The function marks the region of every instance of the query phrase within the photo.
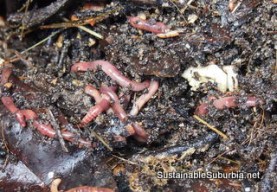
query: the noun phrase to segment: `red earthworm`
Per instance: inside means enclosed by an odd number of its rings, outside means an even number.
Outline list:
[[[128,132],[128,136],[134,135],[136,132],[133,126],[131,125],[133,124],[127,124],[125,127],[126,131]]]
[[[21,112],[24,116],[26,120],[33,120],[38,118],[38,115],[32,110],[27,109],[25,110],[20,110]]]
[[[91,147],[91,142],[85,140],[80,138],[78,139],[77,139],[75,134],[68,131],[62,131],[61,134],[64,139],[71,142],[78,142],[80,146],[81,145],[82,146]]]
[[[33,123],[33,125],[41,134],[51,138],[54,138],[56,136],[56,132],[53,128],[51,124],[47,123],[48,124],[44,123],[40,123],[39,121],[35,120]]]
[[[11,97],[7,96],[4,96],[1,98],[2,102],[7,109],[13,114],[15,114],[17,120],[22,127],[24,127],[26,126],[26,122],[25,119],[28,120],[36,119],[37,118],[37,114],[34,111],[30,110],[21,110],[18,108],[16,106],[13,101]]]
[[[19,110],[15,104],[14,103],[11,97],[7,96],[3,96],[2,98],[1,96],[1,100],[5,107],[13,114],[17,112],[18,110],[19,112]]]
[[[25,127],[26,125],[25,119],[24,116],[20,110],[14,103],[11,97],[7,96],[3,96],[2,98],[1,96],[1,100],[5,107],[13,114],[15,114],[15,116],[17,120],[22,127]]]
[[[138,29],[139,29],[150,32],[158,34],[161,33],[165,33],[168,28],[165,24],[161,22],[157,22],[151,19],[147,20],[142,19],[138,17],[128,17],[128,22],[134,27]]]
[[[85,87],[85,91],[84,92],[94,98],[95,102],[98,103],[102,100],[102,98],[100,92],[92,85],[88,85]]]
[[[196,107],[195,114],[200,115],[204,115],[208,113],[208,103],[204,103],[200,104],[197,108]]]
[[[76,187],[68,190],[65,192],[114,192],[114,190],[113,189],[105,188],[98,187],[84,186],[78,186],[80,187]]]
[[[22,127],[25,127],[26,125],[26,121],[24,120],[33,120],[38,118],[37,114],[34,111],[30,110],[26,109],[28,110],[20,110],[15,113],[16,118],[19,123]]]
[[[71,72],[86,71],[91,70],[96,71],[98,67],[99,68],[107,74],[112,79],[117,82],[120,86],[129,88],[134,91],[140,91],[148,87],[149,87],[149,81],[145,81],[140,83],[133,81],[132,81],[126,77],[113,65],[109,62],[102,60],[95,60],[97,61],[89,62],[83,62],[75,63],[71,68]]]
[[[54,130],[50,124],[45,124],[38,122],[40,121],[35,120],[33,123],[33,126],[43,135],[47,136],[51,138],[54,138],[56,134],[55,130]]]
[[[141,95],[134,104],[130,112],[130,115],[134,116],[138,114],[139,111],[147,101],[151,99],[151,98],[157,91],[159,87],[159,83],[156,81],[152,81],[151,80],[150,85],[148,89],[148,93]]]
[[[169,31],[165,33],[160,33],[156,35],[157,37],[165,39],[165,38],[169,38],[176,37],[180,35],[178,31]]]
[[[264,104],[264,101],[261,99],[254,96],[251,96],[247,97],[247,98],[245,102],[245,105],[248,107],[254,107],[258,105],[258,104],[262,104],[260,105]]]
[[[148,138],[148,135],[144,128],[137,123],[132,123],[132,127],[134,128],[135,132],[135,136],[139,136],[136,138],[141,138],[140,142],[141,141],[146,142]]]
[[[238,105],[237,101],[237,97],[235,96],[231,96],[227,97],[224,97],[217,99],[213,101],[213,106],[218,109],[221,110],[225,108],[230,108],[237,107]]]
[[[1,80],[1,84],[3,85],[8,82],[10,75],[11,77],[12,72],[12,68],[8,67],[6,67],[2,69]]]
[[[231,108],[243,106],[243,104],[247,107],[254,107],[260,104],[264,104],[264,101],[261,99],[254,96],[248,96],[244,102],[242,103],[238,103],[238,96],[233,96],[223,97],[218,99],[212,96],[213,97],[209,97],[209,101],[210,99],[212,101],[212,105],[217,109],[222,110],[225,108]],[[208,113],[208,109],[209,107],[208,103],[202,103],[196,108],[195,113],[195,114],[200,115],[204,115]]]
[[[89,141],[87,141],[83,139],[79,138],[77,141],[79,145],[79,147],[83,147],[81,146],[89,147],[87,148],[93,147],[92,143]]]
[[[89,95],[94,98],[95,102],[98,103],[102,100],[102,97],[100,92],[92,85],[87,85],[85,88],[85,93]],[[113,112],[110,108],[109,110],[108,108],[107,113],[111,113]]]
[[[22,112],[20,111],[22,110],[18,110],[15,114],[15,116],[20,125],[20,126],[25,127],[26,125],[25,117],[24,116]]]
[[[51,124],[47,124],[41,123],[36,120],[33,123],[33,125],[41,134],[51,138],[54,138],[56,135],[56,131],[52,128]],[[69,141],[74,143],[76,135],[68,131],[63,131],[62,134],[63,138]],[[87,147],[91,147],[91,143],[82,139],[77,139],[76,141],[80,143],[79,144]]]
[[[81,121],[81,122],[80,126],[82,127],[87,124],[93,120],[104,111],[108,109],[109,107],[110,102],[110,98],[107,96],[103,96],[101,101],[89,109],[89,110],[85,116]]]
[[[105,86],[106,85],[102,85],[100,89],[100,92],[103,94],[105,94],[110,97],[111,100],[113,101],[111,105],[112,108],[117,117],[123,122],[125,122],[127,119],[128,118],[126,113],[125,111],[120,104],[119,98],[118,97],[114,91],[113,92],[113,88]]]

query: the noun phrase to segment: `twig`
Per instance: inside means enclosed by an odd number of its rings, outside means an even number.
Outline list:
[[[242,2],[242,0],[239,0],[239,1],[232,11],[231,13],[234,13],[238,8],[241,4]]]
[[[24,54],[29,51],[35,48],[48,40],[53,37],[57,34],[61,32],[63,30],[59,30],[55,32],[50,35],[44,39],[43,39],[37,43],[28,48],[23,51],[20,52],[20,54]],[[8,59],[7,58],[7,62],[14,62],[19,60],[21,59],[16,56],[14,56],[12,57]]]
[[[104,141],[104,139],[97,134],[96,133],[96,132],[92,130],[91,133],[91,135],[96,137],[105,147],[111,151],[113,151],[113,149],[107,144],[108,143]]]
[[[125,159],[121,157],[115,155],[111,155],[114,157],[128,163],[134,165],[140,165],[136,163],[127,159]]]
[[[8,154],[5,160],[4,164],[2,168],[5,169],[6,165],[7,167],[9,156],[9,149],[6,141],[4,132],[4,128],[3,127],[1,132],[2,136],[2,141],[5,147],[6,151]]]
[[[33,49],[39,45],[45,42],[56,35],[57,34],[61,32],[63,30],[59,30],[55,32],[50,35],[44,39],[43,39],[37,43],[32,46],[21,52],[19,53],[23,54],[31,50],[32,49]]]
[[[78,28],[88,33],[93,36],[94,36],[99,39],[103,39],[104,38],[101,34],[97,33],[90,29],[84,26],[78,25],[80,26],[75,26]],[[70,21],[68,19],[64,18],[62,19],[65,21]]]
[[[25,8],[25,13],[22,20],[24,20],[25,19],[25,15],[27,12],[29,8],[29,6],[32,0],[26,0],[28,1],[24,4]],[[25,28],[25,23],[24,25],[22,21],[22,26],[20,27],[21,31],[20,38],[23,38],[24,31],[26,27]]]
[[[29,9],[25,7],[29,7],[29,5],[34,1],[32,0],[28,0],[27,2],[23,4],[23,6],[16,12],[20,12],[24,10],[24,9],[28,9],[27,10]]]
[[[65,152],[69,152],[69,151],[65,145],[65,143],[63,137],[61,133],[60,128],[51,110],[48,108],[47,110],[49,115],[50,115],[51,120],[51,124],[52,124],[54,129],[55,129],[57,135],[62,148]]]
[[[275,62],[275,71],[274,69],[275,72],[273,73],[277,74],[277,49],[276,49]]]
[[[218,130],[218,129],[211,125],[207,122],[203,120],[203,119],[196,115],[193,115],[193,117],[201,123],[205,125],[210,129],[219,135],[225,140],[229,139],[228,138],[224,133]]]
[[[100,39],[103,39],[104,38],[101,34],[97,33],[86,27],[82,26],[78,26],[78,28],[96,37]]]

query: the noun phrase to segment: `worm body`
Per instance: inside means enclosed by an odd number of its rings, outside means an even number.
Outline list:
[[[100,92],[103,94],[105,94],[110,97],[111,100],[113,101],[111,105],[112,108],[117,117],[123,122],[125,122],[127,119],[127,115],[125,111],[120,104],[119,98],[118,97],[114,91],[113,90],[113,89],[104,85],[102,85],[100,89]]]
[[[209,107],[207,103],[203,103],[201,104],[196,108],[195,113],[195,114],[200,115],[204,115],[208,113],[208,107]]]
[[[115,66],[108,62],[103,60],[95,60],[97,61],[89,62],[82,62],[76,63],[71,67],[71,71],[74,72],[83,71],[87,71],[89,70],[96,71],[98,67],[99,68],[120,85],[120,86],[130,88],[130,90],[136,91],[140,91],[148,87],[149,87],[149,81],[145,81],[140,83],[133,81],[132,81],[123,75]]]
[[[264,103],[264,100],[261,99],[254,96],[251,96],[247,97],[245,104],[247,107],[254,107],[260,104],[261,105],[265,104]]]
[[[76,187],[68,190],[65,192],[114,192],[114,190],[107,188],[94,187],[88,186],[79,186],[81,187]]]
[[[146,102],[150,100],[152,96],[156,93],[159,87],[159,83],[156,81],[152,81],[151,80],[150,85],[148,89],[148,93],[141,95],[134,104],[130,112],[130,115],[134,116],[138,114],[138,113],[145,104]]]
[[[82,127],[87,124],[93,120],[104,111],[108,109],[109,107],[109,98],[106,97],[106,98],[103,97],[101,101],[94,106],[90,108],[88,112],[85,116],[81,121],[81,127]]]
[[[19,110],[14,103],[11,97],[7,96],[3,96],[2,98],[1,96],[1,100],[4,105],[10,112],[14,114],[16,112]]]
[[[26,125],[26,123],[24,115],[19,108],[16,107],[15,103],[14,103],[12,98],[8,96],[3,96],[1,99],[1,100],[4,105],[8,110],[9,111],[13,114],[14,114],[16,118],[20,125],[20,126],[25,127]]]
[[[157,22],[153,20],[145,20],[138,17],[128,17],[128,22],[129,22],[131,26],[135,27],[135,28],[150,32],[157,34],[161,33],[165,33],[168,28],[165,24],[161,22]]]
[[[24,116],[26,120],[33,120],[38,118],[38,115],[32,110],[26,109],[24,110],[20,110],[21,112]]]
[[[233,108],[246,106],[247,107],[255,107],[259,105],[263,105],[264,104],[264,100],[256,97],[254,96],[249,96],[242,102],[238,102],[239,98],[238,96],[232,96],[217,98],[213,96],[210,96],[209,100],[213,101],[212,102],[212,106],[216,108],[217,109],[222,110],[226,108]],[[200,115],[206,115],[208,112],[209,108],[209,104],[207,103],[202,103],[196,108],[195,113],[195,114]]]
[[[52,124],[46,124],[38,122],[40,121],[35,120],[33,123],[33,125],[41,134],[51,138],[54,138],[56,136],[56,132],[51,125]],[[78,139],[77,139],[75,134],[68,131],[62,131],[62,137],[66,140],[72,142],[77,142],[82,146],[91,147],[91,143],[89,141],[85,141],[85,140],[80,138]]]
[[[23,114],[20,110],[16,112],[15,115],[16,118],[20,125],[20,126],[25,127],[26,125],[26,123],[25,118]]]
[[[228,97],[224,97],[217,99],[213,101],[213,106],[218,109],[221,110],[225,108],[230,108],[237,107],[238,105],[237,100],[236,102],[237,98],[238,97],[232,96]]]
[[[3,85],[8,82],[9,78],[10,77],[12,73],[12,69],[10,67],[6,67],[2,69],[1,80],[1,84]]]
[[[35,120],[33,123],[33,126],[43,135],[47,136],[51,138],[54,138],[56,134],[55,130],[54,130],[50,124],[45,124],[38,122],[40,121]]]
[[[137,140],[141,142],[146,142],[148,138],[148,135],[144,128],[137,123],[133,123],[131,124],[135,131],[135,135],[134,135]]]
[[[87,85],[85,88],[85,93],[89,95],[94,98],[95,102],[98,103],[102,100],[102,98],[100,92],[92,85]]]

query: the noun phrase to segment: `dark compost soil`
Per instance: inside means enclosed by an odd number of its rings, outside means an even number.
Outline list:
[[[35,111],[42,122],[49,122],[55,129],[56,135],[66,130],[74,133],[77,139],[70,142],[58,136],[51,138],[42,135],[33,127],[33,120],[27,120],[27,126],[23,128],[12,113],[1,102],[0,109],[0,143],[0,191],[50,191],[51,182],[58,178],[62,179],[58,189],[62,191],[79,186],[105,187],[117,191],[277,191],[277,13],[277,5],[275,0],[230,0],[200,1],[162,0],[95,1],[85,0],[80,1],[66,0],[46,1],[0,0],[0,43],[1,97],[11,97],[18,109],[31,109]],[[95,100],[84,92],[84,87],[89,84],[99,89],[102,83],[115,87],[115,82],[101,70],[76,73],[70,71],[72,65],[78,61],[106,60],[110,62],[127,77],[138,82],[146,80],[159,81],[159,87],[156,93],[135,116],[130,116],[126,122],[121,122],[113,112],[104,112],[84,128],[79,128],[81,120],[92,106],[96,104]],[[231,65],[235,67],[238,75],[239,89],[233,92],[223,93],[217,90],[216,85],[211,83],[203,84],[195,92],[181,74],[190,67],[206,66],[212,63],[220,66]],[[227,139],[214,132],[196,118],[194,111],[200,103],[207,102],[211,96],[221,97],[235,95],[240,106],[220,110],[210,105],[208,113],[200,117],[225,135]],[[128,18],[137,15],[165,23],[173,31],[179,31],[179,36],[167,38],[159,38],[156,34],[135,28],[128,23]],[[148,90],[135,92],[126,87],[118,87],[116,92],[120,97],[121,104],[127,113],[131,110],[135,100]],[[139,124],[146,132],[148,137],[128,132],[128,125]],[[261,98],[262,102],[253,107],[243,106],[247,96]],[[104,37],[98,38],[77,27],[83,25]],[[76,142],[80,137],[91,143],[90,147],[82,146]],[[5,81],[6,69],[12,69],[12,75]],[[63,20],[72,16],[79,18],[79,22]],[[217,173],[224,175],[232,172],[234,177],[221,178]],[[200,174],[214,178],[195,178]],[[28,48],[46,38],[45,41],[30,49]],[[180,178],[180,173],[186,174],[191,178]],[[64,23],[54,27],[52,23]]]

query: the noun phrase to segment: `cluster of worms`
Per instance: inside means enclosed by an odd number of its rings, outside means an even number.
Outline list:
[[[205,115],[210,111],[208,110],[213,108],[213,107],[219,110],[222,110],[228,108],[247,107],[246,108],[259,106],[264,104],[264,100],[255,96],[248,96],[244,98],[237,96],[229,96],[218,98],[215,97],[215,96],[211,96],[208,98],[208,102],[201,103],[196,109],[195,112],[196,115]]]
[[[138,123],[134,122],[127,122],[129,116],[134,116],[138,114],[140,110],[153,95],[157,92],[159,85],[157,81],[144,81],[140,83],[131,80],[124,76],[115,66],[108,62],[103,60],[98,60],[91,62],[81,62],[74,64],[71,68],[71,72],[89,71],[87,70],[95,71],[100,69],[119,85],[134,91],[140,91],[148,89],[148,92],[141,95],[135,102],[129,114],[127,114],[121,105],[120,100],[116,93],[118,86],[108,86],[104,84],[101,85],[100,90],[98,90],[92,85],[87,85],[85,88],[85,93],[93,97],[95,101],[95,105],[90,108],[77,127],[83,127],[87,125],[103,112],[108,110],[112,110],[122,123],[126,123],[125,127],[129,135],[133,135],[138,141],[146,142],[148,138],[148,135],[144,128]],[[28,121],[30,121],[35,129],[43,135],[52,138],[57,138],[57,132],[49,122],[44,122],[40,119],[36,110],[26,109],[19,109],[15,104],[11,96],[2,96],[1,101],[8,111],[14,115],[16,119],[22,127],[26,127]],[[87,141],[72,133],[66,130],[62,130],[60,135],[64,139],[71,142],[76,143],[80,146],[92,147],[91,142]],[[12,75],[12,67],[7,67],[2,69],[1,78],[1,85],[5,87]],[[127,100],[131,98],[127,98]]]
[[[50,123],[46,122],[46,124],[39,120],[39,116],[38,115],[34,110],[26,109],[19,109],[15,104],[11,96],[4,96],[0,98],[3,104],[8,110],[10,112],[14,115],[16,119],[19,123],[21,127],[26,127],[27,124],[26,121],[31,121],[34,128],[36,128],[38,132],[42,133],[41,134],[51,138],[53,138],[57,137],[57,133]],[[70,132],[66,130],[62,130],[61,134],[63,138],[64,139],[71,142],[76,143],[80,146],[92,147],[91,146],[91,142],[85,140],[80,138],[73,133]]]
[[[128,115],[120,103],[120,100],[115,91],[117,90],[117,86],[108,86],[104,84],[101,85],[100,90],[98,90],[92,85],[87,85],[85,88],[85,93],[93,97],[96,103],[95,105],[91,107],[85,116],[83,117],[79,126],[83,127],[88,124],[92,121],[99,115],[103,112],[108,110],[111,108],[113,112],[118,118],[121,122],[126,123],[128,119],[128,116],[136,116],[144,105],[146,104],[157,91],[159,87],[158,82],[154,80],[150,81],[147,80],[139,83],[140,82],[133,81],[124,76],[116,67],[107,61],[101,60],[97,60],[92,62],[82,62],[76,63],[71,67],[71,71],[74,72],[97,71],[95,70],[100,69],[114,81],[122,87],[136,92],[141,91],[148,89],[147,93],[143,94],[135,101],[131,110]],[[132,123],[127,123],[126,128],[130,134],[134,136],[137,140],[147,142],[148,136],[144,128],[140,124],[135,122],[130,122]]]

